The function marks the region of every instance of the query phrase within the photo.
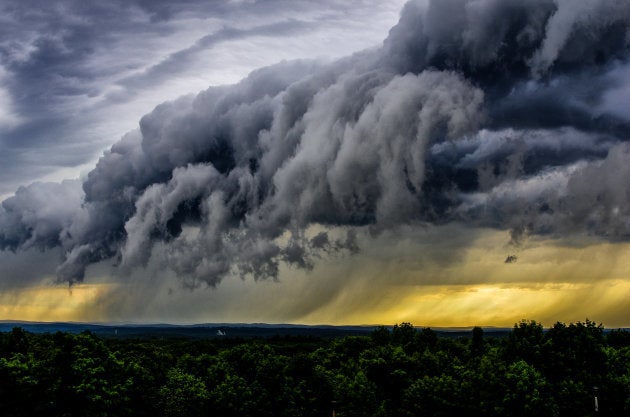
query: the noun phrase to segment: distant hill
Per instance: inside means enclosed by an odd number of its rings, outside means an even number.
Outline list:
[[[58,331],[72,333],[80,333],[86,330],[102,337],[125,338],[169,338],[173,337],[194,338],[265,338],[277,336],[297,336],[329,338],[336,338],[348,336],[363,336],[370,335],[377,326],[343,326],[321,325],[272,324],[260,323],[213,323],[186,325],[158,324],[74,323],[58,322],[0,321],[0,332],[9,332],[15,327],[20,327],[31,333],[54,333]],[[470,329],[464,328],[434,329],[441,337],[470,337]],[[486,336],[500,337],[508,334],[511,329],[507,328],[483,328]]]

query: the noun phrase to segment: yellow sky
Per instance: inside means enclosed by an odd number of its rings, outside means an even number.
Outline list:
[[[86,313],[97,304],[113,286],[109,284],[83,284],[70,288],[66,285],[54,285],[41,285],[4,291],[0,295],[0,318],[10,320],[43,321],[88,321],[92,320],[99,321],[98,317]]]
[[[184,323],[205,322],[282,322],[316,324],[390,324],[408,321],[417,326],[510,326],[522,319],[534,319],[548,326],[557,321],[576,321],[588,318],[609,327],[630,327],[630,244],[592,241],[585,243],[532,239],[519,248],[509,246],[506,232],[484,230],[472,232],[461,227],[447,226],[430,229],[408,229],[362,242],[362,253],[352,256],[340,256],[320,261],[312,272],[283,268],[279,282],[234,278],[224,280],[216,289],[202,288],[193,291],[182,288],[176,278],[156,276],[157,272],[138,273],[124,281],[111,282],[104,278],[93,278],[71,288],[49,285],[40,285],[3,292],[0,296],[0,318],[43,321],[139,321]],[[516,263],[503,263],[509,253],[519,257]]]

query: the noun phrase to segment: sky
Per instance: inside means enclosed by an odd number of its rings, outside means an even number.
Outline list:
[[[0,320],[199,323],[206,322],[252,322],[325,324],[390,324],[404,322],[433,327],[510,326],[523,318],[550,324],[590,319],[610,327],[630,326],[630,59],[630,4],[625,0],[533,0],[289,1],[110,1],[0,1]]]

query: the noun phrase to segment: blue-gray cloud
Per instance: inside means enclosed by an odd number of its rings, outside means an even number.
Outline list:
[[[290,36],[297,33],[309,30],[314,25],[310,23],[291,19],[291,20],[245,29],[230,27],[224,27],[211,34],[201,37],[191,46],[173,53],[158,63],[137,74],[122,79],[117,83],[126,88],[125,93],[130,94],[140,88],[150,87],[166,79],[189,66],[191,60],[200,53],[219,43],[242,38],[257,36]]]
[[[99,153],[113,142],[111,132],[123,132],[134,127],[131,121],[120,131],[114,114],[128,111],[126,105],[134,100],[145,106],[141,113],[176,93],[163,85],[174,80],[203,79],[210,68],[201,66],[213,56],[212,49],[219,44],[254,41],[259,38],[278,39],[302,36],[320,30],[334,19],[355,18],[374,6],[368,2],[351,7],[344,2],[331,0],[319,5],[306,1],[287,2],[277,1],[232,2],[187,0],[180,2],[135,0],[131,1],[85,2],[77,0],[27,1],[16,2],[1,0],[0,5],[0,148],[0,195],[61,169],[74,167],[95,160]],[[319,10],[320,6],[329,10],[327,14]],[[199,87],[182,92],[198,91]],[[266,49],[260,54],[271,54]]]

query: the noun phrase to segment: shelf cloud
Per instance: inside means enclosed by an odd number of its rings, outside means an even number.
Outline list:
[[[111,258],[122,271],[145,267],[159,243],[163,263],[193,287],[203,283],[214,287],[229,274],[251,275],[256,279],[276,279],[282,264],[301,269],[312,268],[315,260],[341,252],[350,256],[360,250],[358,234],[365,240],[405,225],[465,223],[474,227],[510,230],[514,246],[533,235],[559,237],[586,233],[616,242],[630,238],[630,194],[626,180],[630,175],[630,113],[622,98],[630,83],[630,4],[624,0],[574,2],[558,0],[437,0],[408,2],[382,46],[328,63],[306,60],[287,61],[257,70],[235,85],[214,87],[161,104],[140,120],[140,128],[126,134],[105,153],[83,181],[29,184],[2,202],[0,213],[0,249],[15,251],[54,248],[62,253],[57,270],[59,281],[82,282],[88,266]],[[173,56],[132,82],[150,82],[166,66],[177,65],[177,57]],[[239,32],[224,31],[220,36],[239,36]],[[289,23],[279,29],[290,32],[295,27]]]

